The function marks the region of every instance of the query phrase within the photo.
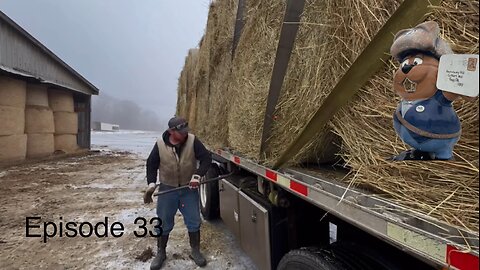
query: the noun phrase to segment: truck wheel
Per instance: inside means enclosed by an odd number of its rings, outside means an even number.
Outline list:
[[[284,255],[278,265],[277,270],[344,270],[346,269],[342,263],[336,258],[334,254],[327,250],[318,248],[300,248],[302,249],[293,250]]]
[[[355,243],[347,242],[337,242],[331,245],[331,250],[335,253],[338,258],[341,258],[344,264],[349,266],[349,268],[354,269],[388,270],[395,270],[406,269],[405,265],[398,265],[405,262],[399,261],[391,261],[385,257],[389,254],[383,254],[377,251],[366,246],[359,245]],[[414,267],[407,267],[407,269],[417,269]]]
[[[214,181],[206,184],[200,185],[199,191],[200,197],[199,195],[201,213],[206,220],[213,220],[218,218],[220,213],[219,206],[219,198],[218,181]],[[220,176],[220,170],[217,164],[212,164],[207,172],[205,176],[206,180]]]

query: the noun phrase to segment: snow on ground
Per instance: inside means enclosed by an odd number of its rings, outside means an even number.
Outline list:
[[[98,149],[106,149],[127,151],[138,155],[143,158],[147,158],[155,143],[157,139],[161,136],[162,132],[146,131],[135,131],[122,130],[114,132],[96,131],[92,131],[91,141],[92,143],[92,147]]]

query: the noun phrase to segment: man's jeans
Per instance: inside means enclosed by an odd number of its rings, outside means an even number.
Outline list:
[[[165,194],[157,197],[157,215],[162,221],[162,225],[163,235],[168,235],[173,228],[175,215],[178,209],[183,214],[184,222],[189,232],[196,232],[200,230],[201,221],[199,207],[199,196],[198,189],[185,188],[181,190]],[[158,191],[164,191],[175,187],[163,184],[161,184]]]

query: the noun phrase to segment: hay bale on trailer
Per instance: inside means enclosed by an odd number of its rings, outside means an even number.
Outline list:
[[[194,82],[193,87],[196,91],[194,119],[193,117],[194,125],[192,129],[201,138],[205,138],[208,134],[206,128],[208,122],[209,96],[209,75],[210,69],[209,62],[210,48],[209,46],[212,32],[208,30],[212,27],[212,7],[215,4],[211,3],[210,10],[208,17],[206,32],[200,43],[199,47],[198,58],[193,77],[194,77]]]
[[[186,100],[187,104],[185,113],[187,114],[184,116],[188,119],[189,123],[192,128],[195,128],[196,98],[197,94],[196,90],[194,86],[195,82],[194,72],[195,72],[198,61],[199,53],[199,49],[192,49],[189,51],[191,54],[191,58],[189,62],[189,66],[188,71],[186,75],[187,83],[187,88],[186,93],[187,91]]]
[[[228,145],[228,109],[231,104],[231,97],[228,82],[231,72],[233,38],[236,14],[238,1],[217,1],[211,11],[212,15],[211,17],[212,21],[211,28],[206,30],[212,32],[209,42],[210,52],[209,67],[210,65],[209,82],[209,104],[207,128],[208,130],[206,141],[211,147],[219,147]]]
[[[194,73],[196,66],[198,58],[198,49],[190,49],[186,58],[184,66],[179,79],[177,95],[177,107],[176,114],[186,118],[190,123],[190,108],[193,103],[191,102],[193,97],[195,93],[193,86],[194,82]]]
[[[246,1],[244,16],[245,23],[235,54],[232,65],[232,74],[229,80],[229,94],[231,101],[228,114],[228,143],[232,148],[253,159],[258,159],[259,155],[262,132],[262,127],[270,81],[274,63],[285,7],[285,1],[256,1]]]
[[[282,154],[312,117],[333,88],[342,77],[354,61],[398,6],[401,2],[394,0],[383,0],[325,1],[316,0],[312,1],[306,1],[289,64],[282,88],[281,95],[274,114],[277,118],[272,127],[271,137],[268,141],[269,155],[267,163],[274,163],[280,154]],[[295,157],[292,163],[315,162],[327,162],[335,160],[338,153],[341,140],[330,131],[329,124],[322,133]]]

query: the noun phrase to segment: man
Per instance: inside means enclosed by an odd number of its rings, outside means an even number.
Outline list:
[[[182,213],[189,235],[191,250],[190,256],[198,266],[206,266],[206,261],[200,250],[200,227],[201,221],[200,217],[198,193],[199,181],[206,173],[211,163],[211,154],[195,135],[189,133],[188,123],[184,118],[178,117],[174,117],[168,121],[168,128],[157,141],[152,150],[147,160],[147,176],[148,188],[144,196],[144,203],[152,203],[152,195],[155,190],[157,174],[159,170],[160,191],[164,191],[177,187],[189,185],[189,188],[165,194],[157,197],[157,214],[162,222],[162,234],[157,239],[158,252],[151,265],[150,269],[155,270],[161,268],[163,263],[166,258],[166,247],[169,235],[174,225],[174,219],[177,209]],[[197,160],[200,164],[197,169]],[[161,233],[157,230],[157,234]]]

